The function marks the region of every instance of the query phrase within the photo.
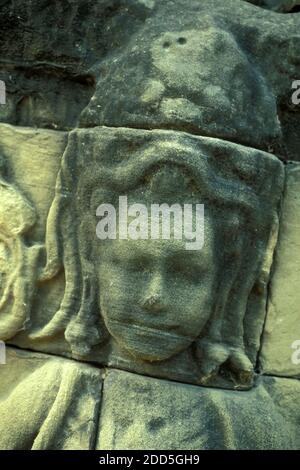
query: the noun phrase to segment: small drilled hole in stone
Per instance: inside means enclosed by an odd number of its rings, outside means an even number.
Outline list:
[[[169,48],[171,44],[169,43],[171,42],[166,41],[163,43],[163,47],[165,48]]]
[[[186,38],[182,37],[179,37],[177,40],[178,43],[181,44],[181,45],[186,43],[187,42]]]

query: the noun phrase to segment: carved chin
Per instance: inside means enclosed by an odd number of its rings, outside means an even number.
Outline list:
[[[127,324],[112,320],[109,320],[106,325],[112,337],[116,340],[120,347],[124,349],[137,359],[150,362],[156,362],[166,360],[184,350],[187,349],[194,340],[194,338],[190,338],[160,329],[150,328],[146,326],[139,325]]]

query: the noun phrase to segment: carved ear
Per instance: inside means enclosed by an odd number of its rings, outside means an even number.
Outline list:
[[[218,375],[220,367],[226,362],[229,356],[229,350],[222,344],[203,339],[204,340],[199,340],[196,344],[196,355],[199,362],[200,378],[200,382],[204,384],[209,384],[210,380],[214,378]]]
[[[234,348],[225,344],[215,343],[208,340],[198,340],[196,347],[196,355],[199,362],[199,369],[200,373],[199,382],[204,385],[210,385],[221,372],[222,366],[226,366],[226,372],[230,377],[232,382],[238,384],[238,386],[248,388],[253,384],[253,365],[242,349]]]
[[[252,385],[253,377],[254,373],[253,366],[251,362],[247,356],[244,351],[236,348],[231,348],[229,357],[228,362],[228,366],[230,371],[237,377],[237,381],[243,385]]]

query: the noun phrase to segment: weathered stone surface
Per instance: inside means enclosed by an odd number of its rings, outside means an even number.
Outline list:
[[[232,449],[299,449],[299,434],[300,411],[299,402],[300,382],[293,379],[261,378],[253,390],[242,392],[210,389],[150,378],[111,369],[106,375],[104,383],[102,410],[97,445],[97,449],[105,450],[118,449],[143,449],[148,450],[167,449],[171,450]]]
[[[1,123],[0,128],[0,267],[1,276],[0,295],[1,300],[0,307],[0,340],[7,340],[28,327],[29,323],[38,325],[45,315],[51,314],[54,305],[59,305],[60,299],[63,294],[63,287],[64,279],[62,275],[53,281],[51,289],[41,291],[41,297],[36,296],[36,289],[39,276],[39,265],[45,255],[44,247],[47,217],[55,192],[56,177],[60,167],[62,154],[66,145],[67,133],[15,127]]]
[[[218,137],[277,153],[284,158],[299,159],[299,108],[291,103],[292,83],[299,75],[300,15],[282,15],[259,8],[242,1],[204,0],[179,0],[173,1],[156,2],[152,14],[118,53],[108,56],[93,69],[97,82],[95,93],[79,120],[82,127],[98,125],[177,129],[197,134]]]
[[[124,46],[139,25],[143,23],[152,10],[145,2],[138,0],[68,0],[64,2],[52,2],[51,4],[46,0],[27,2],[23,0],[9,0],[1,3],[0,27],[2,32],[0,40],[0,77],[7,85],[7,105],[0,107],[0,121],[16,125],[44,127],[54,129],[68,129],[75,126],[81,111],[88,103],[95,89],[95,76],[90,70],[91,66],[104,59],[109,52],[114,53]]]
[[[299,392],[300,332],[298,327],[299,235],[299,165],[287,164],[287,185],[281,208],[284,183],[284,161],[299,160],[300,134],[299,104],[294,99],[300,76],[300,9],[298,0],[96,0],[69,0],[62,2],[7,0],[1,3],[0,71],[1,93],[0,123],[0,339],[20,348],[63,356],[67,359],[9,349],[8,366],[0,366],[0,448],[95,448],[101,388],[101,370],[89,365],[89,361],[118,371],[108,371],[98,447],[103,448],[295,448],[299,447]],[[182,220],[175,219],[168,236],[149,238],[149,226],[155,217],[150,213],[153,204],[204,205],[205,223],[201,249],[189,251],[186,247],[199,224],[195,219],[182,239]],[[125,238],[117,221],[123,211],[118,206],[120,195],[130,207]],[[282,226],[273,264],[281,209]],[[164,228],[164,215],[158,220],[154,231]],[[277,380],[259,373],[293,377]],[[108,218],[101,204],[114,204],[110,206]],[[116,222],[115,234],[104,240]]]
[[[7,365],[0,365],[0,450],[37,449],[41,450],[48,449],[68,449],[87,450],[94,447],[100,403],[102,382],[101,371],[90,366],[47,355],[27,352],[7,347]]]
[[[14,344],[123,368],[146,374],[194,383],[239,388],[250,388],[265,315],[266,289],[277,229],[277,208],[283,188],[283,165],[272,155],[215,139],[197,137],[172,131],[148,131],[124,129],[99,128],[88,130],[78,130],[71,133],[58,178],[55,198],[48,216],[46,246],[47,264],[40,266],[39,286],[44,288],[36,293],[37,298],[52,287],[52,282],[63,269],[66,279],[64,296],[57,312],[55,302],[42,312],[34,313],[26,331],[11,340]],[[205,226],[204,249],[197,251],[187,251],[184,240],[133,240],[98,240],[96,233],[97,224],[96,209],[102,203],[118,204],[119,195],[128,195],[128,205],[134,203],[203,203],[205,207]]]
[[[13,126],[5,124],[0,124],[0,171],[2,177],[9,179],[28,200],[34,208],[36,213],[36,220],[30,234],[31,241],[44,243],[45,239],[46,225],[48,213],[55,193],[55,188],[57,175],[61,165],[61,159],[67,143],[68,133],[62,132]],[[2,227],[6,221],[1,220]]]
[[[282,207],[279,239],[277,247],[269,293],[267,319],[264,331],[260,360],[263,373],[300,377],[300,321],[300,232],[300,195],[299,191],[300,183],[300,164],[290,163],[286,166],[287,181]]]
[[[79,117],[82,126],[98,125],[180,129],[203,135],[224,138],[278,153],[283,157],[297,160],[299,143],[299,109],[291,103],[291,84],[299,74],[299,34],[300,20],[297,11],[297,0],[257,0],[252,2],[271,9],[267,10],[240,0],[201,0],[152,1],[132,0],[66,1],[63,6],[57,3],[50,6],[43,0],[25,5],[23,0],[10,1],[1,6],[0,74],[7,86],[7,105],[0,107],[0,121],[17,125],[45,127],[55,129],[69,129],[77,125]],[[274,11],[295,11],[295,14],[283,15]]]

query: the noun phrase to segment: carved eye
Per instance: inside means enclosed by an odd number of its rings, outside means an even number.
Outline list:
[[[176,262],[170,266],[169,269],[170,272],[174,277],[196,283],[200,281],[203,273],[203,271],[201,267],[197,265],[181,263],[176,263]]]
[[[150,271],[149,260],[138,257],[139,258],[133,258],[126,261],[125,266],[126,270],[127,270],[132,273],[136,273],[142,275],[148,274]]]
[[[140,262],[134,262],[132,261],[128,263],[127,267],[130,272],[137,273],[143,273],[145,270],[145,266]]]

